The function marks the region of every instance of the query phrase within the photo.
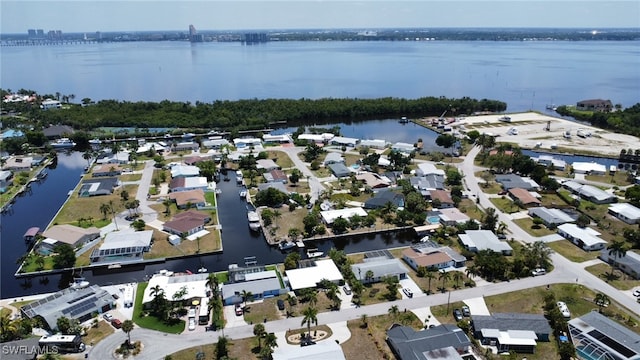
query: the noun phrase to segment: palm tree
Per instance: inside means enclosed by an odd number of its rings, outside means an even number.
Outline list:
[[[122,324],[122,330],[126,333],[128,338],[127,342],[130,346],[131,343],[130,338],[130,334],[133,329],[134,329],[134,325],[133,321],[129,320],[125,320]]]
[[[100,211],[103,215],[103,219],[105,219],[106,221],[107,216],[111,211],[111,206],[107,203],[102,203],[99,209]]]
[[[425,276],[428,280],[428,294],[430,294],[432,293],[431,288],[431,281],[436,277],[432,268],[427,268],[427,272],[426,272]]]
[[[450,273],[443,270],[441,270],[439,275],[438,278],[440,281],[441,279],[443,283],[442,287],[443,293],[446,289],[446,282],[449,281],[451,277]]]
[[[262,347],[261,344],[261,339],[266,333],[266,331],[264,325],[261,323],[257,323],[259,324],[255,324],[253,329],[253,333],[258,339],[258,347],[259,351]]]
[[[281,217],[281,215],[282,215],[280,211],[276,209],[275,208],[272,212],[273,216],[275,220],[275,224],[274,224],[276,228],[278,227],[277,223],[277,219]]]
[[[317,295],[318,294],[316,290],[314,288],[313,291],[308,293],[308,301],[312,307],[316,305],[318,300]]]
[[[209,273],[207,277],[207,282],[206,280],[205,286],[209,287],[211,290],[213,295],[211,296],[217,296],[218,292],[219,282],[218,277],[213,273]]]
[[[607,245],[608,254],[609,256],[613,256],[614,258],[613,262],[611,262],[611,276],[613,276],[616,262],[618,258],[625,257],[626,255],[627,249],[623,241],[613,241],[608,247]]]
[[[246,305],[248,301],[253,299],[253,295],[251,291],[247,291],[243,289],[241,293],[243,299],[244,305],[245,308],[246,306]]]
[[[372,270],[368,270],[365,274],[365,279],[367,282],[368,283],[372,282],[373,278],[374,278],[374,274]]]
[[[170,216],[171,210],[170,206],[171,208],[172,201],[168,198],[163,201],[163,205],[165,206],[165,213],[168,217],[169,214]]]
[[[260,351],[260,355],[262,359],[272,359],[273,349],[273,348],[278,346],[277,343],[277,339],[276,335],[272,332],[265,334],[264,348]]]
[[[90,166],[90,161],[92,157],[92,154],[89,152],[84,152],[82,156],[84,160],[85,159],[86,160],[88,165],[86,166]]]
[[[395,319],[399,313],[399,309],[397,305],[392,305],[388,310],[388,314],[392,316]]]
[[[459,283],[462,279],[463,280],[464,275],[460,272],[459,271],[455,271],[454,273],[453,271],[453,280],[455,283],[455,287],[457,288],[459,287]]]
[[[0,338],[3,342],[12,340],[14,335],[17,331],[16,322],[11,320],[9,316],[9,312],[2,312],[0,315]]]
[[[312,307],[307,307],[303,312],[303,319],[301,323],[301,325],[307,324],[309,338],[310,336],[310,331],[311,323],[314,323],[317,327],[318,319],[317,321],[317,316],[318,312],[316,308]]]
[[[598,293],[597,295],[596,293],[595,299],[594,299],[599,308],[599,312],[601,313],[602,311],[602,307],[603,307],[607,306],[610,302],[610,300],[608,296],[606,294],[602,293]]]

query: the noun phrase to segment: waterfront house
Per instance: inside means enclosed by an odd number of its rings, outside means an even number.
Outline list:
[[[348,168],[342,163],[332,163],[334,164],[329,164],[328,166],[333,175],[338,178],[349,177],[351,174],[351,170]]]
[[[596,311],[591,311],[580,317],[572,319],[568,321],[568,327],[571,340],[575,346],[578,357],[585,359],[623,359],[636,360],[640,359],[640,335],[606,316]]]
[[[172,220],[168,221],[163,224],[163,230],[169,233],[181,236],[187,236],[192,235],[204,230],[204,227],[211,219],[210,215],[191,210],[185,212],[179,213],[173,216]]]
[[[548,321],[543,314],[506,313],[496,313],[491,315],[472,315],[471,318],[472,331],[474,338],[478,339],[481,344],[493,346],[497,348],[499,353],[513,351],[520,353],[534,353],[537,341],[548,342],[551,329]]]
[[[451,360],[463,359],[462,356],[472,354],[471,346],[472,344],[469,338],[462,329],[454,325],[448,324],[444,324],[418,331],[410,327],[394,324],[387,332],[387,343],[395,355],[398,360],[434,360],[438,359]]]
[[[264,180],[268,183],[278,182],[284,184],[288,183],[288,177],[282,170],[276,169],[270,171],[263,174]]]
[[[144,308],[149,308],[155,296],[152,292],[152,289],[157,288],[161,289],[164,294],[166,299],[173,302],[177,301],[183,303],[187,303],[191,304],[191,301],[196,300],[200,301],[200,299],[208,297],[209,287],[206,285],[208,276],[208,273],[185,274],[183,273],[179,274],[165,271],[161,271],[149,279],[148,285],[144,291],[142,302]],[[173,296],[177,293],[183,293],[185,294],[177,299]]]
[[[150,250],[153,239],[153,230],[137,231],[130,229],[115,231],[107,233],[104,240],[99,249],[93,250],[90,259],[92,263],[129,262],[139,261],[143,259],[144,253]]]
[[[69,224],[63,224],[59,225],[54,225],[42,233],[43,237],[52,239],[62,243],[64,243],[76,248],[83,246],[91,241],[100,237],[100,229],[95,227],[83,228]]]
[[[519,188],[509,188],[508,192],[511,198],[516,202],[527,208],[536,206],[537,207],[541,206],[541,201],[534,196],[533,196],[531,192],[525,189]]]
[[[33,158],[30,156],[11,156],[6,160],[2,169],[6,171],[10,170],[19,172],[20,171],[29,171],[33,165]]]
[[[528,210],[529,216],[534,217],[540,218],[547,227],[549,227],[575,221],[575,217],[568,214],[560,209],[541,207],[533,207]]]
[[[511,255],[513,250],[509,244],[499,240],[493,232],[489,230],[468,230],[463,234],[458,234],[459,240],[466,249],[473,252],[478,252],[484,250],[490,250],[506,255]]]
[[[108,195],[112,194],[115,188],[119,185],[119,181],[117,177],[103,177],[97,178],[83,180],[79,189],[78,194],[79,197],[88,197],[93,196]]]
[[[225,146],[229,145],[229,144],[228,140],[224,139],[208,139],[202,141],[202,147],[209,149],[219,150],[220,149]]]
[[[637,253],[629,249],[623,257],[617,257],[613,254],[610,255],[608,249],[602,249],[599,256],[600,259],[620,270],[635,279],[640,279],[640,254]]]
[[[120,151],[115,154],[111,152],[104,152],[99,155],[98,156],[95,162],[98,164],[129,164],[130,154],[128,151]]]
[[[608,212],[612,215],[628,224],[632,224],[631,225],[640,223],[640,209],[628,203],[617,203],[609,206]]]
[[[325,157],[325,158],[323,162],[324,166],[326,166],[330,164],[339,163],[343,163],[343,165],[345,161],[342,155],[338,152],[328,152]]]
[[[356,147],[358,144],[360,140],[356,138],[343,137],[339,136],[335,136],[330,140],[330,144],[333,145],[351,147]]]
[[[293,142],[292,138],[291,138],[290,134],[273,135],[269,134],[265,134],[262,139],[263,143],[268,144],[288,144]]]
[[[200,170],[197,166],[177,164],[171,167],[171,175],[172,179],[177,178],[196,177],[200,175]]]
[[[461,225],[467,223],[471,218],[464,213],[462,213],[458,208],[452,207],[448,208],[443,208],[428,212],[428,217],[435,216],[439,218],[440,223],[446,226],[456,226]]]
[[[95,314],[102,314],[116,307],[115,301],[111,294],[97,285],[92,285],[84,288],[68,288],[58,291],[39,300],[34,301],[21,307],[20,310],[22,317],[29,319],[40,318],[47,329],[52,330],[57,328],[57,320],[63,316],[71,320],[77,320],[81,323],[89,320],[93,318]]]
[[[267,172],[269,171],[276,170],[280,169],[280,166],[271,159],[260,159],[256,161],[256,168],[259,170],[263,170]]]
[[[332,259],[320,260],[307,259],[299,261],[299,268],[295,269],[290,269],[285,271],[286,278],[292,291],[308,288],[314,288],[324,279],[325,279],[337,284],[343,279],[342,275]]]
[[[432,202],[435,200],[439,201],[440,205],[438,207],[439,209],[452,208],[456,206],[449,192],[444,190],[440,190],[436,189],[437,190],[429,190],[429,197]]]
[[[573,172],[577,174],[603,175],[607,174],[607,168],[605,165],[594,162],[573,162],[571,166],[572,166]]]
[[[173,200],[176,204],[179,209],[183,209],[191,206],[196,207],[205,206],[206,202],[204,191],[201,189],[195,189],[191,190],[176,192],[169,193],[169,199]]]
[[[92,175],[94,177],[112,177],[121,175],[123,171],[122,167],[116,164],[103,164],[97,166],[93,168]]]
[[[584,100],[577,102],[576,107],[577,110],[589,111],[604,112],[609,112],[613,109],[613,105],[610,100],[596,99],[591,99],[587,100]]]
[[[214,183],[209,184],[206,177],[181,177],[172,179],[169,185],[169,192],[176,192],[192,190],[200,189],[204,191],[210,188],[210,184],[212,188],[216,184]]]
[[[325,224],[330,225],[338,218],[343,217],[341,218],[348,219],[355,215],[363,217],[367,217],[367,212],[361,207],[354,207],[352,208],[346,208],[333,210],[321,211],[320,214],[322,219]]]
[[[13,184],[13,173],[10,171],[6,170],[2,170],[1,172],[0,170],[0,193],[3,193],[7,191],[7,188]]]
[[[599,237],[600,233],[595,230],[588,227],[582,228],[578,227],[576,224],[570,223],[561,224],[557,229],[558,233],[565,238],[586,251],[591,251],[603,249],[607,244],[607,242]]]
[[[378,139],[374,139],[372,140],[361,140],[359,144],[359,147],[363,147],[379,149],[383,149],[387,147],[388,143],[386,140]]]
[[[371,198],[366,200],[364,204],[364,209],[376,209],[386,207],[387,203],[391,203],[394,208],[404,208],[404,195],[399,192],[395,192],[391,190],[382,190],[374,193],[374,196]]]
[[[186,142],[182,142],[174,143],[171,148],[172,152],[187,151],[195,151],[199,149],[199,145],[197,142],[191,141],[184,141]]]
[[[276,270],[268,270],[263,266],[238,267],[237,265],[233,264],[229,266],[228,276],[230,281],[221,286],[221,293],[224,304],[229,305],[238,304],[243,302],[242,291],[251,292],[254,300],[260,300],[280,295],[289,291],[288,288],[281,288],[278,271]]]
[[[42,101],[40,107],[42,110],[57,109],[61,108],[62,106],[60,101],[52,99],[44,99],[46,100]]]
[[[262,140],[258,138],[237,138],[232,140],[237,149],[256,147],[257,146],[261,146],[262,144]]]
[[[167,146],[165,143],[151,142],[146,142],[138,147],[136,150],[137,155],[138,154],[144,154],[150,151],[153,151],[158,154],[162,154],[167,150]]]
[[[316,143],[320,143],[329,142],[336,136],[332,133],[328,133],[316,134],[304,133],[306,134],[300,134],[297,139],[301,141],[306,141]]]
[[[419,267],[423,267],[437,270],[444,269],[451,267],[456,267],[456,268],[464,266],[467,259],[462,255],[451,248],[446,246],[442,246],[431,240],[427,240],[427,241],[416,244],[407,249],[402,252],[402,259],[413,269],[417,271]]]
[[[356,180],[364,182],[365,186],[366,186],[372,189],[377,189],[389,187],[391,184],[391,180],[385,176],[374,173],[368,172],[358,172],[356,175]]]
[[[353,273],[361,282],[365,284],[383,281],[388,277],[394,277],[400,280],[406,279],[407,277],[408,270],[399,259],[394,258],[393,255],[386,250],[367,252],[364,254],[363,263],[351,264],[351,269]],[[370,270],[374,276],[368,278],[366,275]]]
[[[557,159],[552,156],[548,155],[541,155],[536,158],[531,158],[537,163],[546,166],[553,166],[554,169],[564,171],[566,167],[566,163],[565,161],[561,159]]]
[[[585,199],[594,203],[599,204],[613,203],[617,202],[617,197],[613,194],[607,192],[596,187],[589,185],[584,185],[574,181],[566,181],[561,185],[568,189],[573,193]]]

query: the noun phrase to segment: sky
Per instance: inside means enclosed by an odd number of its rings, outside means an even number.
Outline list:
[[[212,0],[189,1],[173,0],[135,0],[125,1],[79,0],[58,1],[52,0],[0,0],[0,33],[26,33],[28,29],[60,30],[64,33],[85,32],[177,30],[186,32],[191,23],[199,30],[302,29],[325,29],[348,28],[364,29],[468,27],[477,28],[531,27],[552,28],[640,28],[640,1],[636,0],[449,0],[411,0],[407,1],[371,0],[350,1],[334,0],[305,0],[285,1],[263,0],[236,0],[232,1]]]

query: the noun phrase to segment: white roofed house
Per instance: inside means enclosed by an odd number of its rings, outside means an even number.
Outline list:
[[[142,260],[143,254],[150,250],[153,239],[153,230],[135,231],[131,229],[126,230],[116,231],[108,233],[105,238],[103,243],[100,248],[93,251],[90,258],[92,263],[125,262],[129,262]]]
[[[262,140],[258,138],[235,138],[237,139],[233,139],[233,141],[234,145],[238,148],[252,147],[253,146],[262,145]]]
[[[570,223],[566,223],[558,226],[558,233],[565,238],[586,251],[600,250],[606,247],[607,243],[606,241],[598,237],[600,233],[588,227],[582,228],[578,227],[576,224]]]
[[[338,136],[334,136],[329,142],[333,145],[345,146],[350,147],[356,147],[360,141],[359,139],[353,138],[344,137]]]
[[[328,152],[325,157],[323,163],[325,166],[330,164],[339,163],[344,163],[345,159],[343,158],[341,153],[337,152]]]
[[[616,196],[598,188],[591,185],[584,185],[574,181],[565,181],[562,185],[574,193],[587,200],[597,204],[614,203],[618,201]]]
[[[171,180],[169,187],[170,192],[185,191],[199,189],[205,191],[211,187],[215,186],[215,183],[208,184],[206,177],[179,177]]]
[[[330,225],[338,218],[341,217],[348,220],[351,216],[357,215],[363,217],[367,217],[367,212],[363,208],[359,207],[355,207],[353,208],[346,208],[342,209],[334,210],[321,211],[320,214],[322,219],[325,224]]]
[[[599,258],[604,261],[618,269],[619,269],[635,279],[640,279],[640,254],[637,253],[631,250],[626,251],[625,256],[618,256],[613,253],[609,254],[609,250],[605,248],[600,251]]]
[[[533,207],[528,210],[529,215],[533,217],[537,217],[543,220],[546,227],[562,224],[575,221],[573,217],[563,211],[559,209],[542,207]]]
[[[628,224],[640,224],[640,209],[628,203],[617,203],[609,206],[608,212],[612,215]]]
[[[268,134],[264,134],[262,140],[265,144],[281,144],[292,143],[291,135],[287,134],[275,135]]]
[[[344,278],[332,259],[320,260],[301,260],[299,263],[300,268],[294,269],[286,270],[285,274],[290,285],[291,290],[296,290],[308,288],[314,288],[324,279],[337,283]]]
[[[336,136],[332,133],[328,133],[316,134],[304,133],[306,134],[300,134],[297,139],[300,140],[309,141],[311,142],[322,143],[326,141],[329,141],[335,137]]]
[[[416,175],[419,176],[426,176],[430,175],[445,176],[445,174],[444,170],[440,169],[437,168],[434,164],[430,163],[419,163],[417,166]]]
[[[506,255],[512,255],[512,247],[507,243],[499,240],[493,232],[489,230],[468,230],[463,234],[458,235],[460,241],[468,251],[477,252],[484,250],[490,250]]]
[[[379,139],[375,139],[371,140],[361,140],[359,144],[360,147],[367,147],[371,148],[382,149],[386,148],[387,144],[388,144],[387,141]]]
[[[280,166],[272,160],[270,159],[260,159],[256,161],[256,166],[258,170],[264,170],[268,172],[269,171],[280,169]]]
[[[397,142],[393,144],[392,144],[391,148],[393,151],[397,151],[403,153],[408,154],[414,151],[415,151],[415,146],[412,144],[401,142]]]
[[[179,164],[171,167],[171,177],[173,178],[188,177],[196,177],[200,175],[200,170],[197,166],[189,165],[185,165]]]
[[[228,140],[224,139],[209,139],[202,141],[202,147],[210,149],[219,149],[229,144]]]
[[[606,166],[595,162],[572,162],[572,168],[575,173],[580,174],[603,175],[607,173],[607,170]]]
[[[172,151],[183,151],[198,150],[200,145],[196,142],[192,141],[188,141],[186,142],[181,142],[177,143],[172,146]]]

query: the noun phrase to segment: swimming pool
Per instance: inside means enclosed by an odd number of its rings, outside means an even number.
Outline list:
[[[427,222],[430,224],[438,224],[440,222],[440,218],[437,216],[431,216],[427,217]]]

